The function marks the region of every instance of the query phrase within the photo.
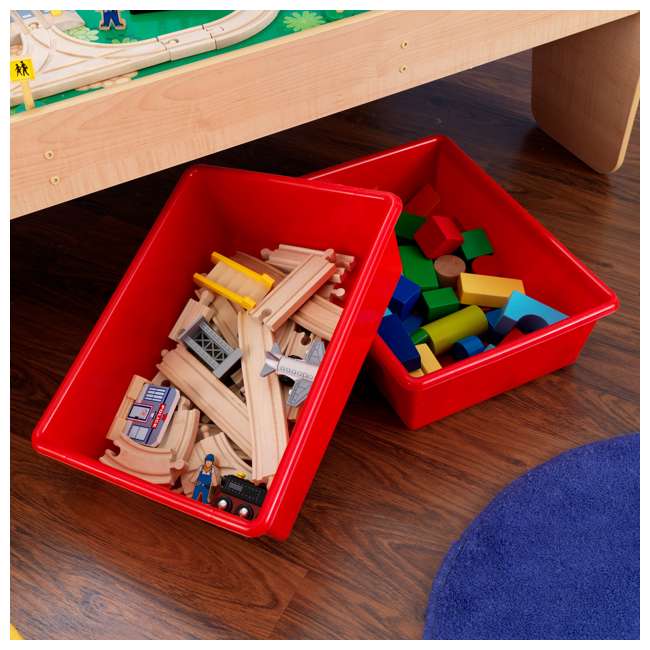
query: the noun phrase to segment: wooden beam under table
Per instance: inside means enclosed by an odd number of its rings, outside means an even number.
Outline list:
[[[622,18],[636,12],[628,11],[392,11],[365,13],[299,33],[241,49],[49,105],[11,117],[11,217],[17,217],[261,137]]]

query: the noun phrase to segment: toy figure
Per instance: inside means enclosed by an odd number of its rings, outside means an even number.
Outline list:
[[[198,501],[201,496],[202,503],[209,504],[211,488],[216,487],[219,482],[219,474],[217,466],[215,464],[215,455],[210,453],[205,456],[204,463],[197,471],[192,480],[195,485],[192,498]]]
[[[98,10],[102,16],[98,27],[101,30],[107,31],[113,28],[117,30],[124,30],[126,27],[126,21],[121,16],[119,10]]]

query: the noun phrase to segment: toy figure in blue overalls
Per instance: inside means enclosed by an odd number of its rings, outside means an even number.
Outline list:
[[[203,503],[209,504],[211,488],[216,487],[218,483],[219,476],[218,469],[215,464],[215,459],[214,455],[210,453],[205,456],[204,463],[197,471],[192,480],[195,485],[192,496],[193,500],[202,500]]]
[[[112,28],[119,30],[124,30],[126,27],[126,21],[121,16],[119,10],[98,10],[102,16],[99,25],[99,29],[106,31]]]

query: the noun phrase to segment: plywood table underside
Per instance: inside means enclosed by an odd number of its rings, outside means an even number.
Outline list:
[[[249,47],[13,116],[11,120],[11,217],[17,217],[356,106],[534,47],[532,92],[533,109],[541,127],[599,172],[614,171],[622,162],[638,100],[638,13],[628,11],[390,11],[364,13],[335,23]],[[614,57],[610,48],[612,39],[616,39]]]

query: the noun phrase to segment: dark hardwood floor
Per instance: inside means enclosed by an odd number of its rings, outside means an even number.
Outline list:
[[[595,174],[535,127],[529,108],[530,53],[525,53],[212,156],[204,162],[297,175],[437,132],[448,134],[597,274],[619,294],[621,310],[598,324],[576,364],[415,432],[406,430],[362,372],[288,542],[239,538],[37,455],[30,447],[31,431],[183,170],[175,168],[13,221],[11,225],[11,620],[27,638],[419,638],[427,599],[434,575],[449,546],[498,491],[528,469],[572,447],[639,428],[639,128],[637,119],[625,165],[613,176]]]

